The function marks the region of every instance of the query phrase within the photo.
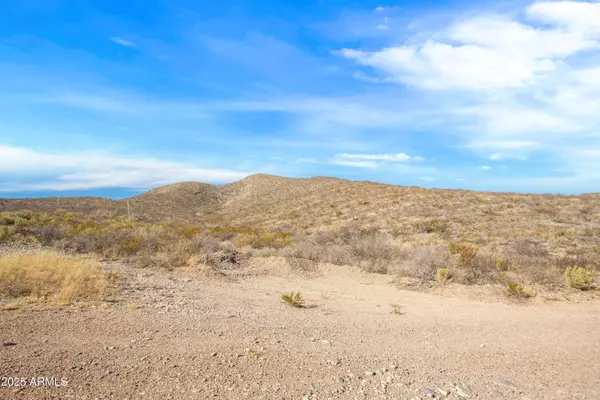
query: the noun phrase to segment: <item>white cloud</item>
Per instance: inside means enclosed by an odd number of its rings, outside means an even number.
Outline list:
[[[419,178],[420,180],[425,181],[431,182],[436,180],[435,178],[427,176],[423,176]]]
[[[384,30],[389,30],[389,26],[385,24],[378,24],[376,28],[377,30],[386,31]]]
[[[578,146],[585,142],[591,149],[600,148],[600,12],[600,1],[540,1],[524,7],[521,13],[502,14],[485,12],[456,15],[454,22],[436,27],[412,22],[413,33],[401,44],[380,48],[345,48],[336,53],[362,66],[354,77],[380,85],[390,83],[403,86],[401,95],[413,95],[416,108],[436,110],[422,119],[439,121],[445,132],[457,135],[461,146],[490,160],[529,159],[534,156],[554,162],[549,175],[561,173],[567,175],[559,182],[567,182],[571,173],[572,182],[582,182],[586,176],[592,181],[599,177],[594,172],[599,165],[590,157],[582,157]]]
[[[108,155],[97,151],[88,151],[68,153],[53,153],[17,147],[0,146],[0,177],[4,175],[19,179],[18,183],[4,182],[0,181],[0,191],[6,192],[17,191],[50,190],[76,190],[115,187],[150,188],[166,184],[184,181],[201,181],[211,183],[220,183],[241,179],[249,174],[244,172],[221,169],[202,168],[195,165],[152,158]],[[38,177],[42,171],[45,178],[41,180],[37,178],[32,183],[21,183],[30,180],[28,177]]]
[[[271,160],[278,161],[282,161],[283,159],[282,157],[276,156],[272,156],[268,158]]]
[[[386,10],[386,8],[382,6],[379,6],[375,8],[375,11],[378,12],[382,12]]]
[[[353,49],[343,49],[340,54],[363,65],[375,68],[397,82],[435,90],[461,90],[474,91],[522,87],[551,79],[552,74],[561,68],[561,59],[599,46],[600,30],[597,15],[600,15],[600,3],[561,2],[557,3],[539,2],[528,8],[527,13],[530,19],[541,20],[551,26],[538,28],[533,22],[525,23],[497,15],[479,16],[458,22],[435,35],[400,46],[390,47],[375,51],[365,51]]]
[[[483,165],[485,166],[481,166],[480,168],[484,170],[489,170],[492,168],[488,166]]]
[[[109,40],[122,46],[129,47],[136,47],[136,43],[117,37],[110,37]]]
[[[347,159],[370,160],[387,161],[396,162],[419,161],[424,161],[424,158],[418,156],[412,157],[408,155],[403,153],[393,154],[352,154],[344,153],[339,155],[339,157]]]
[[[378,163],[371,161],[355,161],[337,160],[335,159],[330,161],[330,164],[335,165],[337,165],[349,167],[361,168],[374,169],[378,167]]]
[[[568,1],[564,1],[548,2],[544,1],[532,4],[527,10],[528,15],[532,18],[544,23],[555,24],[576,32],[580,32],[583,34],[595,34],[600,33],[600,3]]]

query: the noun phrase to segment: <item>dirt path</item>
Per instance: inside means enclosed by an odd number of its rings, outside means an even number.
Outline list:
[[[329,268],[319,277],[269,276],[200,279],[195,271],[168,272],[115,266],[121,279],[123,302],[98,309],[0,312],[0,340],[17,344],[0,347],[0,376],[68,378],[67,386],[57,387],[0,388],[0,399],[210,399],[410,399],[414,398],[541,399],[600,399],[600,303],[575,304],[566,302],[526,305],[485,302],[399,290],[385,276],[367,275],[342,267]],[[300,289],[309,307],[295,310],[280,304],[280,293]],[[392,314],[393,305],[401,305],[402,314]]]

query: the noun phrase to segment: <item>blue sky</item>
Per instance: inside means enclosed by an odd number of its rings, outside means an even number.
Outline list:
[[[446,1],[393,2],[336,0],[276,1],[111,1],[22,0],[0,4],[0,196],[87,194],[121,197],[171,182],[195,180],[221,184],[256,172],[296,177],[330,176],[407,185],[501,191],[565,193],[599,192],[600,181],[600,2]]]

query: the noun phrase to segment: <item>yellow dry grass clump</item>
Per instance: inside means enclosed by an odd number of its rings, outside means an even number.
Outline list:
[[[0,295],[12,298],[25,297],[31,297],[53,303],[68,304],[78,301],[97,301],[101,300],[106,289],[106,280],[101,270],[99,263],[93,260],[79,257],[65,255],[50,251],[41,251],[29,253],[11,253],[0,256]]]

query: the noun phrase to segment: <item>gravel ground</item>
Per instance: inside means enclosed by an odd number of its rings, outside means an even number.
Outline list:
[[[289,273],[213,276],[191,269],[174,272],[135,269],[120,265],[109,265],[107,269],[118,273],[121,301],[94,308],[74,309],[0,311],[0,377],[26,377],[26,387],[15,387],[14,379],[3,381],[13,386],[0,388],[0,399],[430,399],[600,399],[600,302],[555,302],[546,304],[516,304],[503,301],[478,301],[461,296],[439,295],[398,290],[386,276],[365,274],[346,267],[323,267],[319,274],[308,277]],[[306,308],[293,309],[280,303],[280,293],[301,290],[306,301]],[[269,269],[265,259],[262,272]],[[40,381],[38,377],[55,378]]]

